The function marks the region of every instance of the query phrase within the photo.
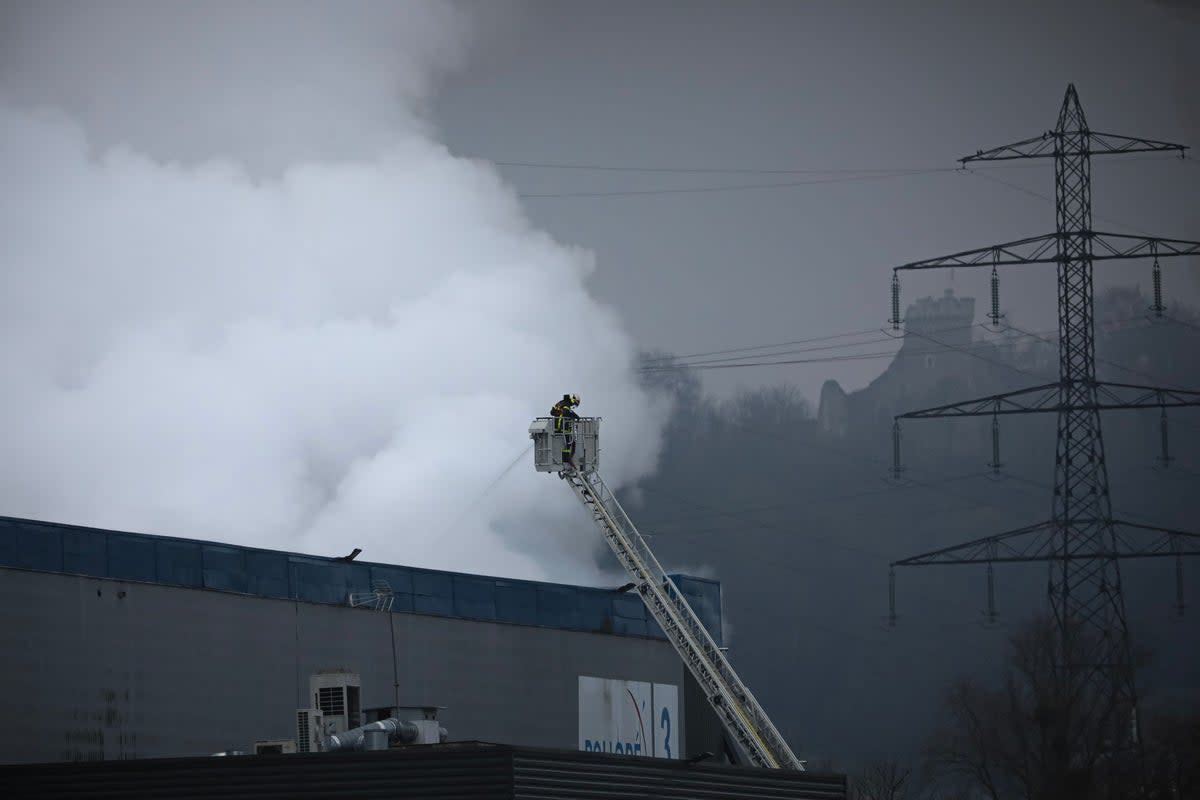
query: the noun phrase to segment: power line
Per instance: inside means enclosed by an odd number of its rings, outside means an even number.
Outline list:
[[[818,175],[859,174],[938,171],[948,170],[959,171],[961,167],[947,167],[940,165],[917,166],[805,168],[775,167],[713,167],[670,165],[645,165],[585,162],[556,162],[525,160],[498,160],[482,158],[487,162],[499,167],[575,171],[663,174],[709,174]],[[1038,169],[1040,165],[1009,163],[978,166],[973,169],[1011,170]],[[1130,161],[1153,159],[1168,160],[1161,157],[1149,157],[1126,159]]]
[[[646,360],[646,364],[653,364],[657,362],[671,362],[679,360],[766,349],[825,341],[879,332],[877,328],[872,328],[852,332],[794,340],[776,343],[680,355],[665,356]]]
[[[893,336],[883,335],[864,341],[825,345],[815,347],[766,353],[746,354],[736,356],[717,358],[711,358],[701,361],[686,361],[688,359],[696,356],[682,357],[675,359],[663,359],[673,361],[669,366],[680,366],[687,367],[736,361],[747,358],[767,358],[828,350],[858,347],[895,340]],[[973,324],[951,328],[941,329],[937,333],[944,333],[963,330],[976,327]],[[785,344],[763,346],[755,349],[770,349],[786,346]],[[877,334],[881,332],[877,328],[870,331]]]
[[[1095,356],[1095,361],[1105,364],[1122,371],[1164,384],[1168,387],[1183,391],[1187,391],[1186,387],[1181,387],[1178,383],[1148,372],[1121,364],[1112,360]],[[1032,333],[1025,332],[1013,325],[1006,323],[1006,328],[1021,332],[1047,343],[1054,345],[1057,342]],[[1199,426],[1186,420],[1176,419],[1176,424],[1182,424],[1187,427],[1195,428]],[[1140,326],[1132,330],[1146,329],[1153,326]],[[1127,320],[1118,320],[1119,323]],[[1117,329],[1129,329],[1120,327]]]
[[[963,167],[961,171],[977,176],[1046,202],[1053,206],[1057,201],[1049,195],[1028,188],[1022,185],[1005,180],[982,170],[978,167]],[[1104,220],[1142,234],[1146,236],[1154,236],[1154,234],[1140,227],[1128,224],[1128,222],[1097,213],[1093,210],[1092,215],[1097,219]],[[1174,157],[1151,156],[1140,158],[1129,158],[1124,160],[1128,162],[1151,160],[1156,161],[1178,161],[1183,160],[1195,164],[1195,159],[1181,159]]]
[[[914,335],[932,342],[946,348],[952,349],[994,365],[1040,379],[1045,377],[1020,367],[1015,366],[999,360],[988,358],[963,347],[954,345],[944,342],[925,334],[906,328],[905,335]]]
[[[1162,378],[1153,374],[1134,368],[1126,366],[1114,361],[1096,356],[1095,360],[1131,374],[1138,375],[1152,380],[1167,383],[1171,383]],[[1006,328],[1034,338],[1046,343],[1053,345],[1057,345],[1057,339],[1052,340],[1031,332],[1024,331],[1020,328],[1005,322]],[[1125,328],[1126,330],[1131,329],[1143,329],[1150,326],[1140,326],[1137,328]]]
[[[1164,318],[1175,324],[1200,332],[1200,326],[1190,322],[1168,315],[1164,315]]]
[[[811,180],[770,183],[744,184],[636,190],[591,191],[569,192],[522,193],[517,196],[523,199],[610,197],[688,194],[789,188],[812,185],[874,181],[892,178],[940,173],[955,172],[955,168],[946,167],[926,170],[918,170],[865,174],[846,177],[835,177]]]
[[[939,352],[945,349],[958,350],[996,364],[1002,363],[970,352],[968,348],[951,345],[913,331],[907,331],[913,335],[928,339],[938,347],[903,350],[903,349],[862,353],[823,356],[810,358],[763,361],[737,361],[733,363],[696,362],[640,367],[641,372],[658,372],[678,370],[707,370],[774,366],[868,360],[897,357],[903,353],[909,356],[915,356]],[[993,342],[981,341],[967,347],[986,348],[995,346]],[[843,345],[843,347],[860,346],[877,343],[872,341]],[[765,354],[761,358],[767,358],[787,353]],[[813,348],[817,350],[826,348]]]
[[[709,370],[805,364],[830,363],[843,361],[866,360],[895,357],[898,351],[882,351],[873,353],[818,357],[805,359],[795,359],[775,361],[751,362],[746,362],[723,364],[686,364],[675,366],[651,367],[641,368],[642,372],[661,372],[685,369],[696,370]]]
[[[663,174],[734,174],[767,175],[854,175],[890,173],[912,173],[936,171],[945,171],[952,168],[941,166],[874,168],[760,168],[724,167],[662,166],[522,161],[490,161],[494,165],[502,167],[586,171]]]
[[[765,349],[784,346],[785,343],[702,353],[681,357],[668,356],[651,360],[638,368],[643,372],[657,372],[688,369],[698,370],[759,367],[878,359],[896,356],[906,352],[902,349],[785,360],[739,360],[743,358],[754,359],[772,359],[785,355],[864,346],[901,338],[889,334],[875,339],[772,353],[759,353],[727,358],[716,358],[700,361],[686,361],[687,358],[744,350]],[[996,346],[995,342],[983,340],[964,346],[950,344],[927,334],[905,329],[905,335],[912,335],[932,342],[937,347],[908,350],[906,354],[914,356],[937,352],[942,349],[956,350],[995,365],[1036,377],[1044,377],[1024,369],[972,352],[973,348],[985,350]],[[1008,325],[1008,329],[1053,345],[1054,341],[1043,336]],[[978,327],[987,329],[981,323],[943,329],[933,332],[940,334]],[[818,341],[858,335],[866,332],[857,332],[796,341]],[[1127,371],[1137,372],[1114,362],[1105,362]],[[1130,317],[1116,322],[1123,322],[1143,319],[1140,317]]]

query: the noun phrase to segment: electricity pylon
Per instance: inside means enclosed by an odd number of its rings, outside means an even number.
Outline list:
[[[897,561],[891,567],[901,566],[986,563],[991,597],[991,565],[1002,562],[1050,562],[1049,595],[1058,637],[1053,658],[1056,679],[1092,698],[1092,708],[1073,710],[1101,724],[1095,748],[1107,755],[1138,750],[1137,696],[1119,567],[1119,560],[1136,557],[1200,555],[1200,534],[1134,524],[1113,519],[1099,411],[1200,406],[1200,392],[1096,381],[1092,266],[1096,260],[1153,258],[1157,277],[1159,258],[1200,254],[1200,242],[1097,232],[1092,227],[1090,166],[1093,155],[1186,150],[1184,145],[1090,131],[1073,84],[1067,90],[1055,129],[1036,137],[974,154],[960,163],[1039,158],[1054,159],[1057,231],[1050,234],[902,265],[893,269],[892,326],[899,329],[899,271],[962,267],[992,267],[1023,264],[1056,264],[1058,295],[1059,379],[1054,383],[897,415],[892,426],[898,442],[899,419],[986,416],[1054,412],[1058,418],[1052,517],[1048,521]],[[993,278],[993,313],[997,315],[996,282]]]

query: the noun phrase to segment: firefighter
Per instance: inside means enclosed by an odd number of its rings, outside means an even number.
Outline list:
[[[579,396],[575,394],[564,394],[561,400],[555,403],[550,412],[551,416],[555,418],[555,432],[564,434],[564,442],[562,452],[562,463],[573,466],[576,443],[573,434],[573,427],[572,420],[579,419],[579,415],[574,410],[581,402]]]

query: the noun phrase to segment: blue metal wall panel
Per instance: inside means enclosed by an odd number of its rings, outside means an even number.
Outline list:
[[[577,589],[580,623],[585,630],[598,631],[610,631],[612,627],[612,593],[600,590],[588,589]]]
[[[369,564],[348,563],[343,566],[344,585],[343,590],[342,602],[346,602],[349,594],[372,592],[370,583],[371,571]]]
[[[648,613],[640,595],[633,592],[612,594],[612,630],[616,633],[639,635],[647,635],[647,621]]]
[[[537,600],[538,624],[551,627],[576,628],[581,627],[578,599],[578,592],[568,587],[549,585],[537,586]]]
[[[69,529],[63,529],[63,570],[69,573],[100,577],[107,576],[107,561],[108,535],[104,533]]]
[[[346,581],[343,564],[292,557],[290,561],[292,598],[310,602],[341,604],[346,603]]]
[[[61,529],[53,526],[30,523],[16,523],[10,526],[12,547],[9,566],[25,569],[61,572],[63,569]]]
[[[455,575],[453,581],[454,615],[490,621],[496,619],[496,604],[495,600],[496,582],[492,579],[463,575]]]
[[[677,574],[670,576],[717,644],[722,645],[720,584],[715,581]]]
[[[413,578],[411,570],[401,567],[371,565],[370,570],[371,580],[385,580],[395,594],[413,594]]]
[[[413,610],[417,612],[450,616],[454,615],[453,604],[453,586],[450,574],[421,570],[414,570],[412,575],[413,589]]]
[[[155,539],[134,535],[109,533],[108,575],[113,578],[143,581],[155,581],[157,577],[155,549]]]
[[[538,625],[538,610],[537,587],[528,583],[497,580],[495,592],[496,618],[502,621],[519,624]]]
[[[198,587],[203,585],[203,576],[201,547],[198,543],[181,541],[159,540],[156,544],[156,565],[157,581],[177,585]]]
[[[203,575],[203,584],[206,588],[229,591],[248,592],[246,568],[246,552],[240,548],[206,545],[202,551]]]
[[[640,595],[631,590],[623,593],[616,593],[612,595],[613,615],[632,619],[645,619],[647,613]]]
[[[15,523],[5,520],[0,520],[0,566],[14,566],[18,555],[18,550],[17,539],[15,529]]]
[[[287,555],[282,553],[248,550],[245,554],[245,563],[247,578],[247,592],[269,597],[284,598],[291,598],[289,564]]]

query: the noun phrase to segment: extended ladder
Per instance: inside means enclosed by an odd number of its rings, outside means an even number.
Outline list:
[[[704,691],[728,732],[757,766],[804,770],[804,762],[796,757],[757,701],[740,679],[687,601],[662,567],[614,495],[593,469],[580,471],[566,464],[560,473],[602,529],[606,540],[626,570],[646,605]]]

